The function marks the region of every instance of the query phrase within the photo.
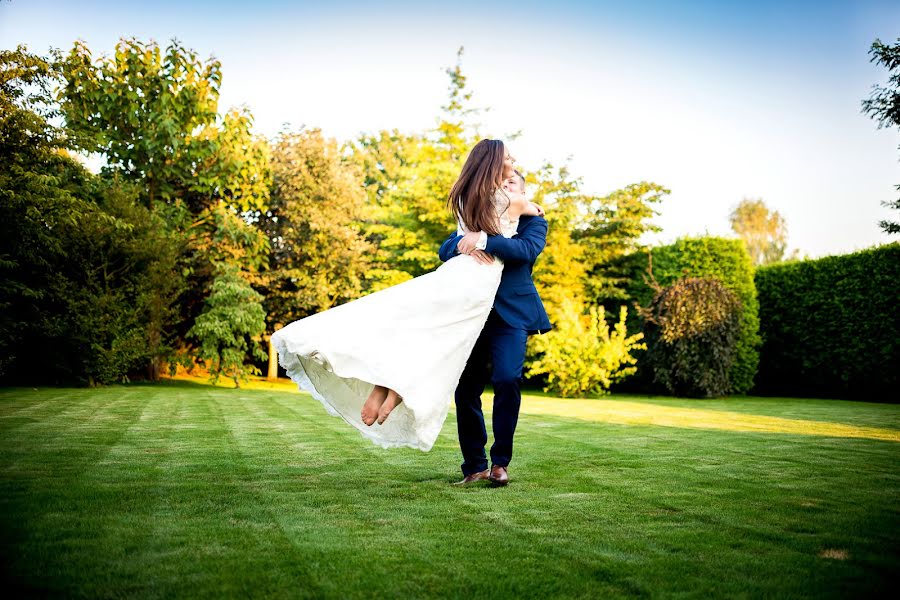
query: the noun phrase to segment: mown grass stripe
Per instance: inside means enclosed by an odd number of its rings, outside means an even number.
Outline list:
[[[0,525],[4,534],[3,569],[21,592],[40,595],[194,597],[246,595],[340,597],[450,597],[737,596],[826,597],[885,593],[900,562],[900,519],[895,500],[900,490],[897,443],[871,439],[617,423],[522,413],[508,488],[454,488],[460,460],[452,414],[431,453],[377,448],[307,395],[277,390],[239,390],[169,383],[52,392],[63,411],[39,409],[47,418],[24,427],[0,420],[0,491]],[[815,417],[849,426],[867,426],[885,407],[856,402],[855,413],[840,405],[831,416],[801,400],[790,401],[793,418]],[[50,391],[16,391],[14,407],[47,403]],[[0,413],[10,405],[9,390],[0,390]],[[703,410],[725,410],[729,403],[707,404]]]

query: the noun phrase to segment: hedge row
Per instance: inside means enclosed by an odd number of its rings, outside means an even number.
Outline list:
[[[755,281],[759,299],[761,330],[763,343],[755,393],[770,395],[863,398],[868,400],[899,401],[900,392],[900,243],[893,243],[849,254],[761,267],[756,272]]]

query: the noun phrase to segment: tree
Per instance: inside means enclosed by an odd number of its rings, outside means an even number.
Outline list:
[[[158,216],[136,202],[137,190],[126,182],[94,177],[67,153],[67,131],[48,120],[59,115],[49,90],[60,81],[57,58],[38,57],[21,48],[0,53],[0,154],[5,158],[0,174],[0,356],[0,376],[20,381],[100,383],[122,379],[144,365],[151,354],[166,353],[169,340],[152,336],[153,314],[167,319],[166,307],[171,307],[180,290],[171,274],[178,255],[178,244]],[[155,299],[166,305],[157,311]]]
[[[149,207],[157,200],[185,202],[192,214],[196,214],[222,198],[241,210],[264,207],[268,190],[265,166],[267,155],[264,141],[253,137],[250,131],[252,119],[247,111],[232,110],[220,117],[217,109],[222,66],[218,60],[200,61],[192,50],[184,48],[174,39],[164,51],[154,42],[144,42],[132,38],[120,40],[112,57],[104,56],[95,59],[84,42],[77,42],[65,60],[66,85],[62,93],[62,108],[77,145],[90,152],[102,152],[111,169],[141,183],[147,189],[143,199]]]
[[[726,395],[735,389],[729,373],[737,355],[737,343],[740,335],[741,303],[736,294],[727,288],[716,278],[687,277],[679,280],[665,288],[655,284],[656,294],[649,307],[641,311],[644,317],[644,333],[648,343],[647,361],[653,372],[654,382],[671,394],[698,397],[713,397]]]
[[[585,282],[585,292],[592,303],[627,300],[629,296],[626,290],[628,283],[636,277],[643,265],[639,263],[637,251],[642,248],[640,239],[645,233],[661,231],[649,220],[660,213],[653,207],[661,202],[671,191],[662,186],[648,181],[628,185],[603,197],[585,197],[583,215],[579,222],[573,223],[572,237],[584,248],[588,276]]]
[[[572,308],[568,304],[574,302],[580,309],[584,309],[585,301],[584,285],[586,274],[590,267],[585,260],[585,248],[573,239],[573,229],[578,222],[584,203],[584,197],[580,190],[581,180],[573,177],[566,166],[556,168],[548,162],[535,172],[525,172],[527,197],[545,209],[545,217],[548,222],[548,230],[545,248],[534,267],[533,277],[551,321],[555,322],[571,312]]]
[[[363,170],[368,198],[364,229],[367,238],[375,247],[371,271],[366,286],[368,292],[375,291],[431,271],[440,264],[436,251],[445,236],[457,227],[446,204],[447,195],[460,171],[465,157],[478,139],[477,126],[469,121],[480,110],[469,107],[472,94],[467,88],[460,64],[462,53],[460,48],[456,66],[446,69],[450,82],[448,104],[442,107],[442,113],[435,128],[424,134],[405,134],[394,130],[361,136],[354,148],[354,155]]]
[[[249,211],[266,209],[269,182],[267,142],[251,133],[252,119],[248,111],[232,110],[220,117],[217,106],[222,67],[217,60],[199,61],[195,53],[173,40],[164,51],[155,43],[123,38],[116,46],[114,55],[94,58],[85,43],[77,42],[64,61],[66,83],[61,93],[61,107],[75,144],[83,150],[102,153],[106,159],[105,177],[119,177],[139,184],[141,204],[163,218],[168,227],[180,234],[185,242],[179,266],[171,276],[183,278],[185,291],[173,323],[153,319],[160,327],[155,336],[160,339],[173,335],[182,340],[202,310],[219,264],[226,260],[239,265],[246,273],[257,271],[264,261],[268,243],[261,233],[246,222],[245,216]],[[156,378],[164,357],[156,356],[150,366],[151,377]]]
[[[46,314],[46,289],[52,276],[51,269],[57,259],[65,255],[65,240],[59,235],[58,223],[77,223],[82,215],[92,210],[90,204],[72,193],[72,187],[67,184],[75,164],[59,151],[64,148],[64,132],[48,122],[54,115],[50,90],[59,78],[50,60],[29,53],[23,45],[12,51],[0,50],[0,153],[3,157],[3,167],[0,171],[0,310],[0,376],[39,371],[40,366],[31,364],[40,356],[33,342],[46,337],[33,338],[43,310]]]
[[[199,357],[206,363],[212,383],[217,382],[220,376],[225,375],[232,378],[236,387],[240,387],[240,381],[250,374],[259,374],[259,368],[244,363],[248,351],[255,359],[264,360],[266,356],[254,339],[259,337],[265,329],[265,314],[261,306],[262,298],[241,276],[237,266],[221,262],[206,301],[204,310],[196,320],[188,335],[199,340]]]
[[[363,238],[359,222],[366,197],[356,164],[342,155],[336,141],[324,138],[319,128],[295,133],[282,132],[272,148],[272,169],[273,177],[269,209],[259,217],[258,225],[268,238],[270,250],[268,270],[263,274],[269,329],[278,323],[285,324],[361,296],[362,282],[368,268],[371,245]]]
[[[645,249],[640,252],[646,270],[629,285],[629,295],[640,312],[651,304],[659,286],[669,286],[684,278],[713,278],[722,282],[724,286],[736,294],[741,304],[740,325],[734,360],[728,375],[733,393],[745,393],[752,388],[760,359],[759,352],[761,341],[759,334],[759,307],[754,280],[755,269],[745,245],[740,239],[708,236],[690,237],[680,237],[670,244]],[[645,356],[640,356],[638,366],[637,382],[646,382]],[[647,343],[652,351],[652,339],[648,336]]]
[[[870,61],[885,66],[890,74],[888,85],[884,87],[873,85],[870,97],[862,101],[863,113],[876,120],[878,129],[887,126],[900,126],[900,37],[894,45],[883,44],[877,37],[869,51],[871,55]],[[889,234],[900,234],[900,221],[882,220],[879,225],[883,231]],[[900,210],[900,197],[890,201],[882,201],[883,206],[896,210]],[[900,185],[896,185],[897,190],[900,191]]]
[[[770,211],[761,199],[752,199],[744,198],[733,210],[730,215],[731,228],[744,242],[755,266],[774,263],[784,259],[787,240],[787,228],[784,218],[776,211]]]

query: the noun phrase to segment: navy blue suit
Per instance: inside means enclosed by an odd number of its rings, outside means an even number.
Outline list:
[[[532,279],[533,264],[546,244],[547,222],[543,217],[521,215],[515,237],[488,236],[485,251],[504,260],[504,269],[492,310],[467,362],[455,393],[459,439],[464,461],[461,466],[464,476],[488,469],[486,452],[487,434],[481,404],[481,395],[489,378],[494,390],[494,399],[492,425],[495,441],[490,450],[491,462],[496,465],[507,467],[512,457],[513,439],[521,402],[521,383],[528,335],[548,332],[552,327]],[[462,236],[453,233],[442,245],[439,252],[442,262],[458,255],[457,245]]]

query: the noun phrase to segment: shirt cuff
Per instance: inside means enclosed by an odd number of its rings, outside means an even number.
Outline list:
[[[479,240],[475,246],[476,249],[483,250],[486,248],[487,236],[486,232],[482,231],[480,233]]]

